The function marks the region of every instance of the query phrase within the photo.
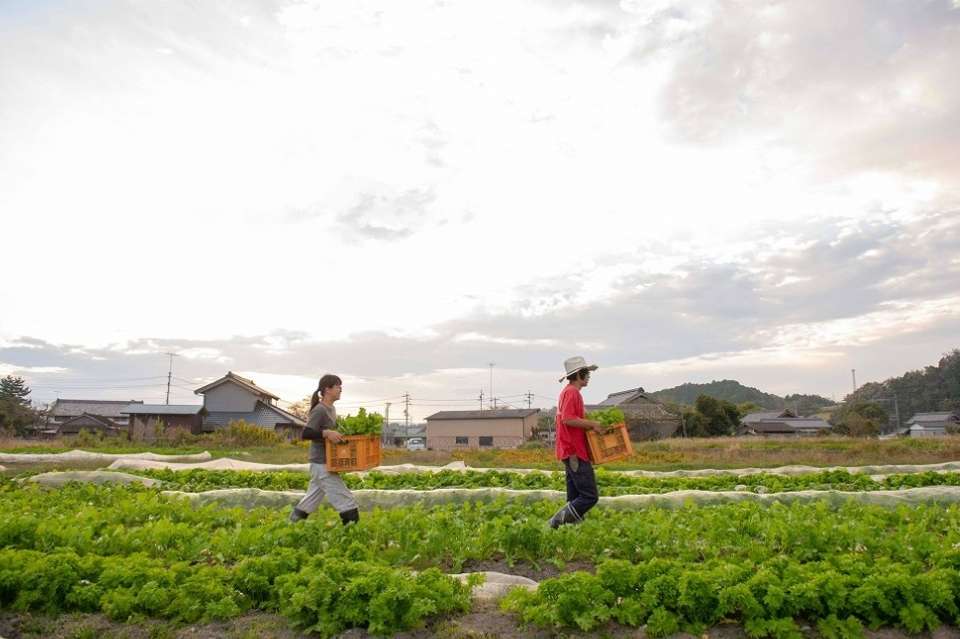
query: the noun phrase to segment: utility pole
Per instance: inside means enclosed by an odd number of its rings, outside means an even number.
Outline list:
[[[532,400],[533,396],[532,392],[528,391],[526,395],[527,401],[527,408],[530,409],[532,408]]]
[[[852,376],[853,392],[854,393],[855,393],[857,389],[856,376],[856,371],[855,369],[851,369]]]
[[[895,410],[895,417],[897,424],[897,430],[899,431],[901,427],[900,416],[898,402],[897,397],[895,393],[893,393],[894,404]]]
[[[490,371],[490,381],[489,385],[490,389],[490,396],[493,408],[495,409],[496,407],[495,403],[495,399],[493,387],[493,369],[496,363],[489,363]]]
[[[886,401],[892,401],[894,406],[896,425],[896,430],[899,430],[900,426],[900,418],[897,395],[893,393],[893,397],[875,397],[869,401],[875,402]],[[889,417],[888,419],[888,425],[889,423]]]
[[[384,429],[383,430],[384,435],[382,443],[386,444],[388,442],[389,424],[389,413],[391,402],[386,402],[385,407]]]
[[[484,394],[482,388],[480,391],[479,397],[480,411],[482,412],[484,409]]]
[[[167,352],[166,354],[169,356],[169,360],[168,375],[166,395],[166,405],[169,405],[170,390],[172,374],[172,367],[173,357],[178,356],[174,353]]]
[[[409,432],[409,413],[410,397],[409,393],[404,393],[403,397],[404,399],[404,435],[407,436]]]

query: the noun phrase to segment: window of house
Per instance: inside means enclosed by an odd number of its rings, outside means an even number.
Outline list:
[[[493,447],[493,436],[479,436],[479,445],[482,447],[486,446],[487,447]]]
[[[459,445],[468,445],[469,443],[469,438],[466,436],[457,436],[456,439],[456,444]]]

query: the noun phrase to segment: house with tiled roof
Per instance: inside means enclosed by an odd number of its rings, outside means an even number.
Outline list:
[[[95,430],[105,432],[126,431],[129,424],[129,416],[123,412],[128,406],[144,402],[133,400],[118,401],[98,400],[63,399],[58,398],[50,406],[47,412],[47,420],[44,430],[54,434],[75,434],[82,430]],[[69,422],[68,428],[62,428]],[[76,419],[85,416],[85,419]]]
[[[297,432],[305,426],[305,421],[278,406],[278,396],[256,385],[253,380],[237,375],[231,371],[224,376],[195,390],[195,394],[203,396],[203,415],[201,428],[203,432],[211,432],[224,427],[232,421],[241,420],[271,430],[284,433]]]
[[[99,433],[107,435],[117,435],[127,432],[128,426],[118,424],[110,419],[105,417],[84,413],[84,414],[72,417],[60,424],[58,429],[57,434],[62,435],[76,435],[83,431],[90,433]]]
[[[585,407],[588,412],[597,409],[618,408],[623,411],[631,439],[637,440],[656,439],[670,437],[676,434],[680,428],[680,417],[671,413],[658,401],[647,394],[643,387],[636,388],[612,393],[599,403]]]
[[[744,417],[738,435],[770,436],[808,436],[829,433],[832,427],[829,423],[818,417],[802,417],[789,410],[789,408],[781,411],[759,412],[749,414]]]
[[[741,419],[742,425],[748,425],[765,421],[792,418],[796,418],[799,416],[789,409],[784,409],[775,411],[762,411],[749,413]]]

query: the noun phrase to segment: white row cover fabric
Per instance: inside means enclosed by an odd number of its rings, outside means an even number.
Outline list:
[[[762,504],[824,501],[834,504],[852,501],[889,507],[921,503],[960,504],[960,487],[948,486],[935,486],[886,491],[803,491],[761,494],[751,492],[686,490],[660,494],[630,495],[600,497],[599,506],[620,510],[636,510],[651,506],[678,508],[690,503],[701,505],[732,503],[746,501],[758,502]],[[491,502],[501,498],[529,503],[545,500],[563,501],[565,492],[549,490],[516,490],[501,488],[449,488],[425,491],[411,490],[357,490],[353,493],[361,509],[405,507],[417,504],[426,506],[478,502]],[[298,491],[268,491],[252,488],[236,488],[193,493],[177,491],[163,491],[167,495],[185,498],[199,505],[216,503],[229,507],[255,508],[259,507],[278,508],[296,503],[305,493]]]
[[[880,479],[889,474],[931,472],[960,472],[960,461],[922,465],[887,465],[832,467],[801,466],[797,465],[769,468],[714,469],[665,471],[630,470],[626,471],[606,471],[629,476],[657,478],[698,477],[722,475],[731,476],[742,476],[762,473],[787,476],[842,470],[852,473],[864,473]],[[180,463],[169,461],[156,461],[124,457],[111,463],[109,469],[160,469],[183,470],[198,469],[221,470],[272,471],[284,470],[309,473],[309,464],[267,464],[224,458],[196,463]],[[409,464],[383,466],[355,474],[362,476],[374,471],[385,474],[424,473],[435,473],[443,471],[466,472],[487,472],[496,471],[523,474],[553,472],[549,470],[501,468],[475,468],[466,466],[461,460],[442,466],[428,466]]]
[[[521,576],[513,575],[492,571],[485,571],[478,574],[484,575],[484,580],[480,585],[474,586],[471,594],[473,599],[480,602],[490,602],[499,600],[510,590],[518,587],[530,590],[536,590],[539,585],[537,581]],[[458,573],[448,575],[464,583],[475,573]]]
[[[309,464],[305,463],[299,464],[265,464],[227,458],[221,458],[195,463],[180,463],[139,459],[123,458],[113,461],[108,468],[112,470],[134,470],[157,469],[184,470],[200,469],[211,470],[234,470],[263,472],[272,471],[290,471],[309,472]]]
[[[151,460],[159,462],[198,462],[212,459],[212,455],[207,451],[195,454],[179,455],[164,455],[150,452],[138,453],[115,454],[92,452],[76,449],[61,453],[0,453],[0,462],[13,463],[68,462],[110,462],[121,459],[128,459]]]
[[[99,484],[111,484],[115,483],[126,484],[137,483],[147,487],[152,487],[161,484],[158,480],[125,473],[96,470],[94,471],[73,471],[51,472],[31,476],[19,481],[34,483],[51,488],[59,488],[71,482],[77,482]]]

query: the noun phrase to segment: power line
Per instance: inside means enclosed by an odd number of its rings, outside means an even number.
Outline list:
[[[463,407],[473,407],[473,403],[455,404],[431,404],[411,403],[410,406],[415,407],[427,407],[434,408],[453,409],[457,409]]]
[[[75,387],[77,388],[90,387],[94,388],[104,386],[154,386],[163,385],[162,381],[145,382],[133,381],[129,382],[121,381],[112,382],[108,381],[87,381],[73,382],[64,380],[63,382],[52,381],[28,385],[32,388],[49,387],[57,386],[58,387]]]
[[[54,390],[67,391],[89,391],[112,390],[133,390],[140,389],[163,388],[163,383],[158,384],[136,385],[80,386],[65,385],[31,386],[31,390],[41,390],[50,391]]]
[[[116,382],[139,381],[158,379],[163,379],[166,377],[160,374],[159,376],[137,377],[107,378],[98,378],[95,380],[80,380],[80,381],[93,383],[108,382]],[[70,377],[57,377],[57,374],[44,374],[44,379],[53,382],[60,380],[65,381],[69,381]]]

